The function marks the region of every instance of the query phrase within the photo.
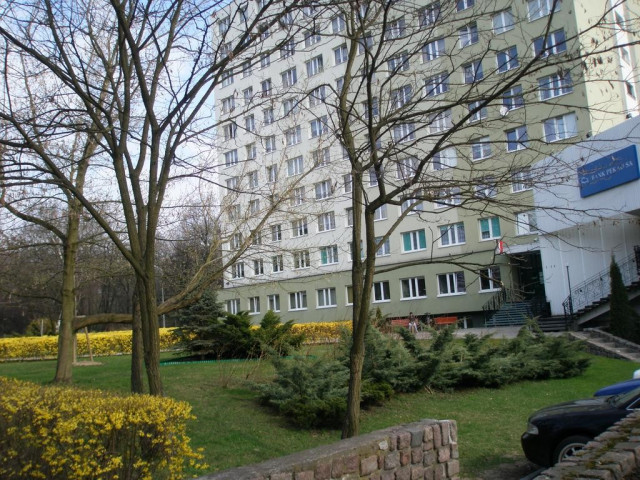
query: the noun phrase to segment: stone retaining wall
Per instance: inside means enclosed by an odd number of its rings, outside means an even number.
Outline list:
[[[580,452],[570,459],[560,463],[536,476],[533,480],[555,480],[574,479],[585,480],[589,479],[608,480],[637,479],[640,471],[640,410],[632,413],[592,441]]]
[[[423,420],[422,421],[377,431],[367,434],[253,465],[241,467],[200,477],[199,480],[361,480],[365,479],[378,480],[459,480],[459,459],[457,439],[457,426],[454,420]]]

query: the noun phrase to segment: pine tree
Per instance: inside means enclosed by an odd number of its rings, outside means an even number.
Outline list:
[[[614,335],[636,343],[640,343],[640,317],[630,304],[627,293],[620,270],[614,258],[612,256],[610,271],[611,292],[609,317],[610,323],[610,332]]]

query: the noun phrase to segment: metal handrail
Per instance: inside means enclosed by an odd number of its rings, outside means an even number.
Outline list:
[[[563,305],[565,316],[571,316],[576,312],[603,299],[608,298],[611,293],[610,277],[609,268],[587,279],[572,289],[569,296],[563,301]],[[621,273],[624,285],[628,286],[640,279],[640,266],[637,261],[640,256],[640,249],[634,246],[634,253],[626,258],[621,262],[617,262]]]
[[[508,289],[503,287],[503,288],[491,297],[482,307],[485,316],[485,320],[488,320],[492,313],[499,310],[505,303],[522,301],[523,297],[522,293],[518,290],[514,289]]]

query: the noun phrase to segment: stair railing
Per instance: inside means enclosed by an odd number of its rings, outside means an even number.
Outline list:
[[[602,299],[608,298],[611,292],[609,267],[572,288],[570,295],[563,302],[563,306],[565,317],[569,317],[586,307],[587,307]],[[640,277],[640,265],[637,264],[640,257],[640,249],[634,246],[634,254],[630,255],[621,262],[617,262],[625,286],[629,286],[633,283],[638,281]]]
[[[508,289],[503,287],[503,288],[492,296],[482,307],[484,314],[485,322],[489,320],[494,312],[498,311],[505,303],[522,301],[523,297],[522,293],[518,290],[514,289]]]

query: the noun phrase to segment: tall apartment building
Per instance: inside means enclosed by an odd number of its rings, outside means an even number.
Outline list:
[[[424,313],[465,317],[468,325],[483,325],[483,306],[502,290],[516,291],[520,297],[545,300],[531,190],[537,174],[529,166],[543,157],[638,114],[636,66],[640,51],[629,44],[631,25],[639,17],[623,2],[567,0],[492,0],[362,2],[356,11],[337,2],[324,7],[311,1],[272,24],[259,23],[248,49],[235,55],[237,39],[267,2],[233,2],[218,14],[218,35],[213,41],[218,52],[235,56],[215,93],[219,132],[220,183],[226,240],[224,257],[233,260],[219,295],[229,311],[247,310],[258,319],[270,308],[286,319],[305,322],[349,319],[351,315],[352,169],[343,147],[345,123],[340,124],[338,112],[349,109],[349,124],[363,151],[390,152],[381,168],[367,171],[363,200],[366,204],[384,188],[396,188],[420,170],[419,195],[410,187],[375,211],[378,244],[372,306],[391,316]],[[378,139],[370,143],[367,126],[371,117],[388,120],[388,127],[378,124]],[[337,108],[341,94],[349,103]]]

